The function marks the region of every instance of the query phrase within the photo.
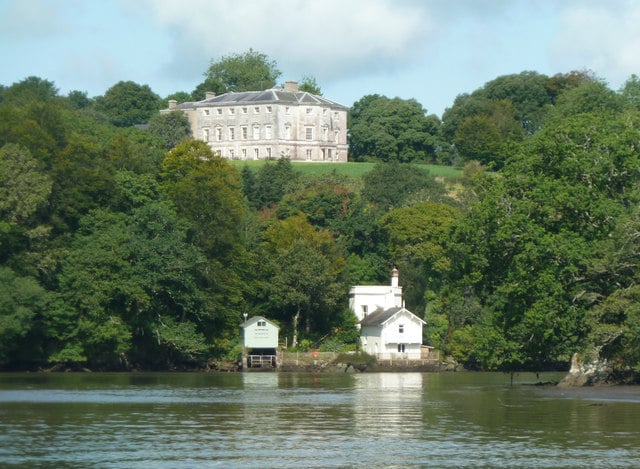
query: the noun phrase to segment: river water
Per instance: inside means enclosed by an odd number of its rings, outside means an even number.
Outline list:
[[[518,374],[511,384],[509,375],[485,373],[404,373],[261,373],[216,374],[200,373],[172,373],[0,374],[0,466],[42,467],[143,468],[237,467],[246,468],[319,467],[395,467],[624,468],[640,466],[640,387],[561,389],[551,386],[534,386],[535,382],[560,379],[558,374]]]

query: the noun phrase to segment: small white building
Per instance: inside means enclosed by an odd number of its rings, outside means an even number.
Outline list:
[[[277,367],[276,359],[279,336],[279,327],[274,323],[261,316],[254,316],[243,323],[241,327],[242,331],[243,351],[243,367]]]
[[[422,337],[422,329],[426,322],[405,308],[402,299],[402,289],[399,285],[399,277],[398,270],[393,268],[390,286],[353,286],[350,291],[350,307],[355,313],[360,325],[360,338],[362,350],[381,359],[421,359]]]
[[[361,322],[361,340],[362,350],[381,359],[394,359],[399,358],[421,360],[422,336],[422,328],[425,322],[421,319],[403,307],[398,308],[394,307],[385,310],[379,309],[368,315]]]

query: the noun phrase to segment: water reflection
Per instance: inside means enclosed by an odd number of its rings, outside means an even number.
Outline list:
[[[361,374],[356,376],[354,384],[353,415],[355,428],[364,435],[402,435],[422,428],[422,407],[423,375],[419,373],[407,373],[403,374],[389,373],[380,373],[378,374]]]
[[[616,390],[585,393],[523,385],[510,386],[508,376],[492,374],[431,374],[407,373],[354,374],[264,373],[235,374],[167,373],[67,375],[0,375],[0,465],[134,468],[139,467],[345,467],[534,467],[632,467],[640,458],[639,440],[640,400],[637,388],[626,393]]]

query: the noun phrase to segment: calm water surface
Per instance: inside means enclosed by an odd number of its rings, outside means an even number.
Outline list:
[[[281,467],[414,467],[623,468],[640,466],[640,387],[621,387],[570,390],[532,385],[537,381],[558,380],[560,375],[517,374],[512,386],[508,375],[477,373],[430,374],[412,373],[337,374],[259,373],[230,374],[176,373],[94,374],[0,374],[0,466],[131,468],[243,467],[254,468]]]

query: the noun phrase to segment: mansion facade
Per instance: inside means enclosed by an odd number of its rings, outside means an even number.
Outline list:
[[[263,91],[231,92],[217,96],[208,92],[204,101],[180,103],[169,101],[169,108],[160,112],[182,111],[188,117],[194,138],[207,142],[211,149],[225,158],[244,160],[275,159],[285,157],[293,161],[326,162],[346,162],[348,154],[347,131],[347,107],[310,93],[299,91],[297,82],[286,82],[284,89],[271,89]]]

